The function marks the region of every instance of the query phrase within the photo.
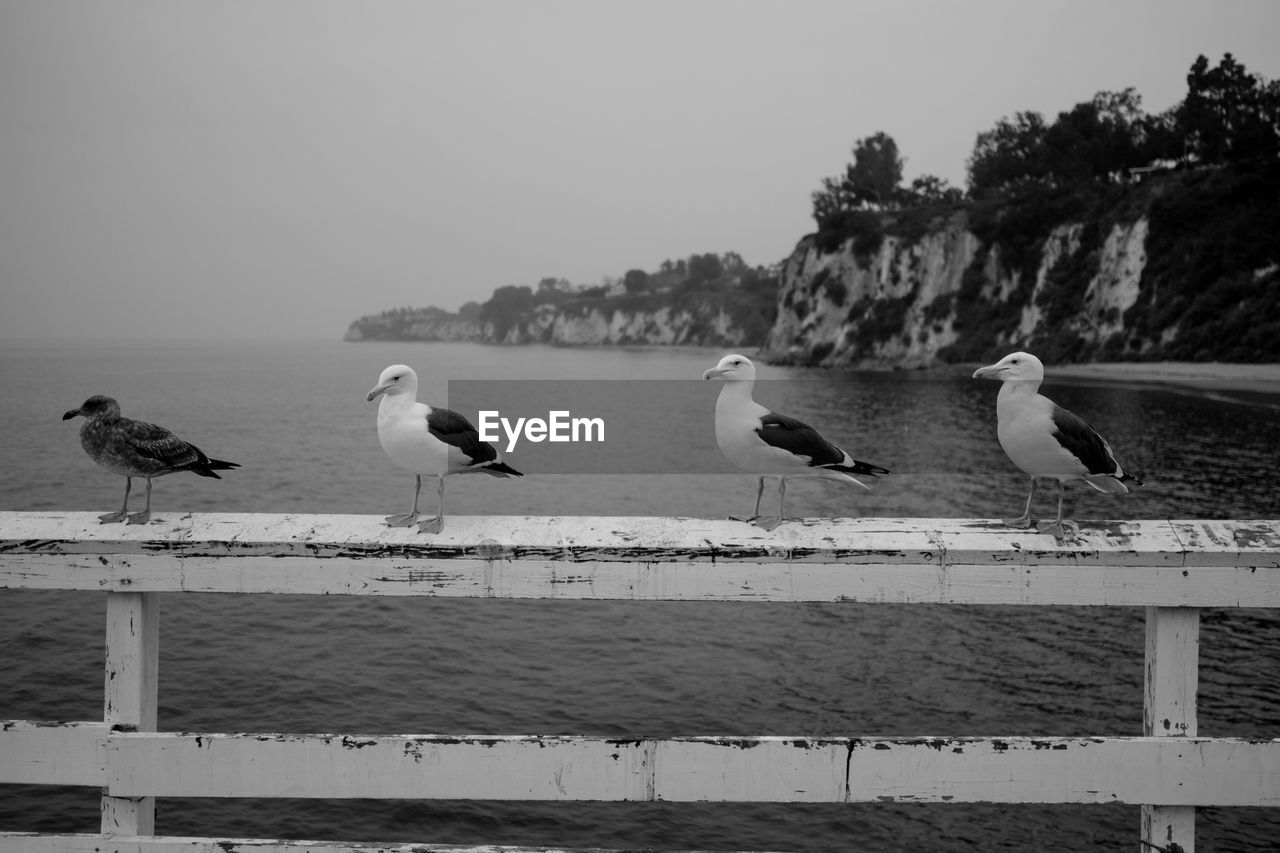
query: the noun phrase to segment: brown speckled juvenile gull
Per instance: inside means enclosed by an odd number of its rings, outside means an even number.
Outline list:
[[[210,458],[199,449],[160,426],[123,417],[117,401],[109,397],[98,395],[89,398],[78,408],[67,412],[61,417],[65,420],[81,415],[87,418],[80,431],[81,446],[102,469],[126,477],[124,502],[120,511],[99,516],[101,523],[116,522],[127,519],[128,524],[146,524],[150,519],[151,478],[181,471],[190,471],[204,477],[220,478],[216,471],[238,468],[239,464]],[[128,514],[127,509],[132,477],[142,477],[147,480],[146,505],[142,512]]]

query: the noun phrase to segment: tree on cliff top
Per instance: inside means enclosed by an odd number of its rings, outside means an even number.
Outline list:
[[[627,293],[641,293],[647,291],[650,286],[650,274],[644,270],[637,268],[626,271],[623,279],[624,285]]]
[[[1023,192],[1038,187],[1069,187],[1093,181],[1103,182],[1120,179],[1131,169],[1155,159],[1148,143],[1158,126],[1143,114],[1140,97],[1132,87],[1119,92],[1099,92],[1089,101],[1078,103],[1071,110],[1061,112],[1050,126],[1038,111],[1017,112],[1012,119],[1002,117],[993,129],[979,134],[968,163],[970,196],[979,198]]]
[[[862,205],[883,207],[893,203],[903,176],[903,162],[897,145],[892,137],[882,131],[856,142],[853,151],[855,161],[846,168],[846,183],[854,200]]]
[[[979,134],[967,167],[970,196],[980,198],[1018,193],[1038,187],[1062,188],[1125,178],[1133,168],[1161,160],[1190,161],[1205,165],[1277,158],[1280,153],[1280,86],[1249,73],[1227,52],[1216,68],[1201,54],[1187,74],[1187,94],[1183,102],[1160,116],[1144,116],[1140,97],[1132,87],[1119,92],[1099,92],[1093,98],[1059,114],[1050,126],[1039,113],[1027,111],[1000,119],[992,129]]]
[[[1011,119],[1003,116],[991,130],[979,134],[968,164],[970,196],[981,197],[1042,180],[1047,173],[1044,142],[1047,131],[1043,116],[1036,111],[1020,111]]]
[[[1275,157],[1280,150],[1280,87],[1248,72],[1227,52],[1216,68],[1210,68],[1206,56],[1199,55],[1187,75],[1188,93],[1176,115],[1189,148],[1206,163],[1234,162],[1263,157]]]
[[[955,202],[962,198],[962,192],[949,186],[945,180],[932,175],[922,175],[913,180],[910,188],[901,187],[904,161],[893,138],[882,131],[857,141],[853,149],[854,161],[846,166],[843,175],[823,179],[822,188],[812,194],[813,214],[820,231],[841,230],[855,212],[898,208],[917,205]]]
[[[820,225],[831,217],[854,209],[885,207],[897,202],[903,169],[903,162],[896,143],[891,136],[882,131],[856,142],[853,148],[854,161],[846,166],[844,174],[838,177],[823,179],[823,188],[813,194],[814,216]]]
[[[1144,165],[1149,159],[1143,149],[1146,125],[1139,94],[1131,87],[1119,92],[1098,92],[1091,101],[1079,103],[1071,111],[1061,113],[1044,136],[1044,165],[1049,176],[1058,184],[1072,184],[1090,180],[1106,181],[1117,175],[1126,175],[1128,169]]]

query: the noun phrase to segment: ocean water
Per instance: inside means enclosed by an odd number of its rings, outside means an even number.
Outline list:
[[[478,601],[287,596],[165,595],[162,604],[159,726],[166,731],[674,735],[1140,735],[1143,615],[1129,608],[913,607],[888,605]],[[571,349],[337,342],[313,344],[0,345],[0,510],[116,510],[123,484],[95,468],[77,445],[78,422],[59,419],[93,393],[115,396],[128,415],[164,424],[216,457],[243,463],[219,481],[180,475],[156,480],[152,514],[221,511],[384,514],[408,510],[413,478],[392,468],[379,447],[367,392],[387,363],[408,362],[422,375],[422,399],[442,401],[450,380],[690,380],[666,405],[638,400],[635,417],[654,424],[663,441],[610,448],[621,471],[665,470],[655,456],[686,453],[693,475],[561,474],[528,469],[525,479],[451,478],[450,514],[722,515],[746,513],[754,498],[754,481],[715,461],[711,421],[718,385],[696,381],[723,353],[688,349]],[[156,812],[161,834],[396,842],[766,850],[1133,850],[1137,843],[1138,808],[861,804],[838,806],[161,799]],[[1020,512],[1026,485],[994,440],[995,383],[968,380],[969,370],[885,374],[762,367],[757,400],[812,424],[858,457],[896,472],[868,493],[835,483],[795,482],[786,493],[788,514],[812,516],[996,517]],[[1277,400],[1262,395],[1196,392],[1165,387],[1053,381],[1052,368],[1044,392],[1098,426],[1146,486],[1121,499],[1073,487],[1066,506],[1074,518],[1279,518]],[[0,590],[0,719],[101,719],[104,598],[100,594]],[[1202,612],[1199,732],[1212,736],[1275,737],[1280,719],[1280,616],[1249,609]],[[96,832],[98,796],[94,790],[0,785],[0,829]],[[1275,850],[1280,814],[1264,809],[1201,809],[1198,819],[1199,850]],[[1053,512],[1050,496],[1042,493],[1037,514]]]

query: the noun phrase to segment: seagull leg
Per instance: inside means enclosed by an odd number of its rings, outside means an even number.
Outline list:
[[[123,503],[121,509],[117,512],[104,514],[99,516],[99,523],[109,523],[123,521],[127,516],[127,505],[131,487],[131,477],[127,476]]]
[[[753,523],[759,518],[760,505],[765,483],[765,479],[762,475],[758,480],[757,492],[753,514],[747,518],[743,518],[735,516],[730,517],[731,520]]]
[[[1074,539],[1078,531],[1078,525],[1071,521],[1064,521],[1062,517],[1064,492],[1064,486],[1062,480],[1056,480],[1058,499],[1057,519],[1053,522],[1041,521],[1037,526],[1037,531],[1041,533],[1051,533],[1060,543],[1066,539]]]
[[[128,515],[127,520],[127,524],[147,524],[150,520],[150,501],[152,486],[152,481],[149,476],[146,480],[146,500],[144,510],[140,512]]]
[[[420,533],[440,533],[443,527],[444,513],[444,501],[445,479],[444,475],[438,475],[438,513],[436,517],[425,521],[419,522],[418,527]]]
[[[1031,478],[1030,489],[1023,514],[1019,517],[1014,519],[1002,519],[1002,523],[1008,526],[1020,529],[1025,529],[1031,527],[1032,523],[1030,516],[1031,508],[1036,489],[1036,479],[1033,475]]]
[[[421,486],[421,475],[416,475],[415,480],[415,490],[412,508],[410,513],[403,515],[394,515],[385,517],[386,524],[391,527],[406,527],[411,526],[417,521],[418,515],[418,503]]]
[[[760,519],[758,516],[752,523],[764,530],[771,531],[781,524],[785,519],[784,505],[785,499],[785,477],[779,477],[779,512],[777,518],[770,518]],[[763,484],[763,477],[760,482]]]

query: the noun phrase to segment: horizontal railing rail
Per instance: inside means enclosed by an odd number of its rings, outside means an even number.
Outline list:
[[[102,787],[119,796],[296,798],[441,799],[820,803],[887,802],[1140,804],[1162,797],[1167,805],[1278,806],[1280,790],[1267,782],[1280,778],[1280,740],[1138,737],[873,738],[721,737],[630,739],[566,736],[125,733],[100,723],[38,724],[16,721],[5,724],[7,766],[4,781]]]
[[[104,793],[100,835],[0,833],[0,850],[225,850],[233,841],[264,849],[262,841],[168,838],[154,835],[154,797],[273,797],[750,802],[1142,803],[1141,849],[1193,850],[1196,806],[1280,806],[1280,741],[1196,737],[1199,608],[1280,607],[1280,521],[1147,521],[1083,523],[1079,538],[1066,542],[982,520],[872,518],[793,522],[768,532],[733,521],[660,518],[454,517],[443,534],[428,537],[363,516],[201,514],[178,516],[143,526],[99,525],[94,515],[74,513],[0,513],[0,588],[102,590],[108,599],[104,721],[86,722],[9,721],[0,728],[0,783],[102,787]],[[918,604],[1104,605],[1147,608],[1143,737],[699,737],[652,739],[520,735],[196,733],[156,732],[159,594],[192,592],[740,602],[829,601]],[[271,842],[284,851],[304,842]]]
[[[990,521],[951,519],[845,519],[786,524],[769,533],[739,522],[678,518],[451,517],[444,533],[425,538],[411,529],[391,529],[372,517],[244,514],[189,515],[145,526],[99,525],[91,514],[0,513],[0,586],[111,591],[323,594],[463,597],[731,601],[854,601],[891,603],[1159,606],[1166,607],[1280,607],[1280,588],[1266,569],[1278,567],[1280,524],[1268,521],[1144,521],[1086,524],[1075,542],[1058,543],[1050,536],[1007,528]]]

